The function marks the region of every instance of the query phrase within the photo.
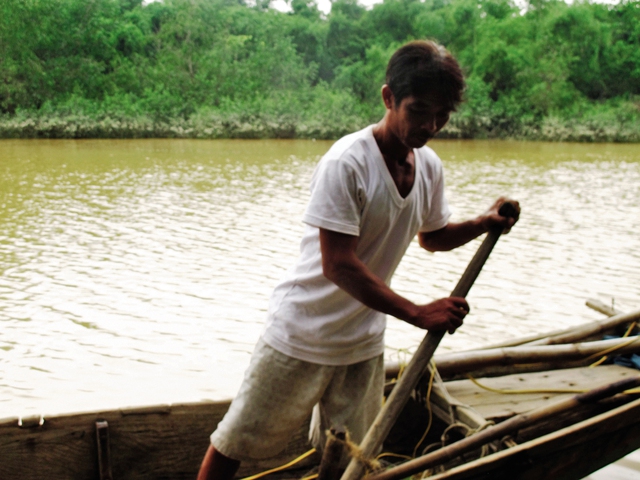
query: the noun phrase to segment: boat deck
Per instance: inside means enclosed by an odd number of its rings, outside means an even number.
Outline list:
[[[469,406],[487,420],[499,421],[517,414],[523,413],[573,395],[576,393],[553,393],[552,390],[589,390],[631,377],[638,376],[640,372],[636,370],[616,365],[602,365],[597,368],[586,367],[530,373],[516,374],[500,377],[479,379],[480,383],[485,386],[501,392],[488,391],[476,385],[470,380],[459,380],[446,383],[447,389],[450,395],[460,402]],[[521,391],[531,391],[531,393],[505,394],[504,391],[516,392]]]

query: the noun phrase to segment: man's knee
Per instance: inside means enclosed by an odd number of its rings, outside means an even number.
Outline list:
[[[210,445],[206,453],[201,465],[197,480],[232,480],[234,477],[240,465],[240,461],[228,457],[221,453],[212,445]]]

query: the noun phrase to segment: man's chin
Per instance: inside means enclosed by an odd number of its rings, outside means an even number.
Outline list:
[[[425,137],[416,137],[412,139],[411,140],[411,145],[409,145],[413,148],[420,148],[424,146],[432,139],[433,139],[433,136],[429,136]]]

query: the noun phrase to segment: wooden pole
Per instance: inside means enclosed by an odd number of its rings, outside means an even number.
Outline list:
[[[640,377],[632,377],[557,402],[552,405],[541,407],[530,412],[518,415],[495,426],[472,435],[453,444],[426,455],[407,462],[399,466],[378,474],[367,477],[367,480],[400,480],[446,462],[463,454],[478,448],[485,444],[528,426],[540,420],[576,407],[578,404],[593,403],[634,387],[640,385]]]
[[[331,428],[330,432],[327,438],[320,465],[317,480],[338,480],[341,474],[340,463],[344,449],[346,438],[346,434],[344,430],[340,429]]]
[[[364,458],[371,459],[377,452],[393,426],[413,390],[424,373],[438,345],[446,332],[442,331],[429,331],[421,343],[389,397],[368,431],[360,446]],[[498,227],[490,230],[456,286],[452,292],[450,297],[465,297],[478,276],[483,266],[504,230]],[[364,467],[360,460],[352,458],[341,480],[358,480],[363,476]],[[513,217],[516,211],[513,204],[507,202],[502,205],[499,213],[505,217]]]

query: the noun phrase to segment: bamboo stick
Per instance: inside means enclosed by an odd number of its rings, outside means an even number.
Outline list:
[[[473,352],[528,345],[535,345],[531,342],[539,342],[540,345],[544,344],[539,341],[549,338],[555,338],[571,334],[579,331],[587,327],[593,328],[597,325],[602,326],[598,330],[603,331],[610,330],[620,325],[616,319],[612,327],[608,327],[608,320],[600,320],[588,324],[536,334],[509,340],[487,346],[466,351],[467,352]],[[585,304],[594,310],[611,317],[621,315],[624,313],[606,305],[601,301],[593,299],[588,299]],[[397,377],[400,371],[400,365],[397,361],[386,365],[386,378],[393,378]],[[522,372],[532,371],[530,366],[522,365]],[[555,362],[552,364],[545,364],[542,369],[554,368]],[[440,356],[435,356],[436,361],[440,360]],[[477,376],[487,376],[484,374]]]
[[[346,438],[346,433],[344,430],[340,429],[331,428],[324,449],[319,469],[317,480],[338,480],[341,474],[340,463],[344,450]]]
[[[503,437],[515,431],[531,425],[540,420],[569,410],[579,405],[587,403],[593,403],[634,387],[640,385],[640,377],[633,377],[568,398],[557,402],[552,405],[539,408],[527,413],[518,415],[495,426],[472,435],[453,444],[421,457],[415,459],[381,473],[367,477],[367,480],[399,480],[450,460],[492,441]]]
[[[504,365],[489,365],[458,372],[454,369],[443,373],[439,371],[441,378],[446,382],[467,378],[468,375],[478,378],[494,377],[515,374],[529,373],[581,367],[588,366],[588,362],[581,360],[568,361],[542,362],[520,364]],[[393,372],[397,372],[398,368],[394,363],[386,369],[387,377],[393,376]],[[389,395],[393,388],[394,383],[388,383],[385,387],[385,395]],[[434,356],[434,359],[437,363],[439,356]]]
[[[536,334],[509,340],[480,348],[479,350],[485,350],[497,348],[512,347],[539,342],[546,338],[563,336],[580,330],[586,327],[587,325],[592,326],[597,325],[606,321],[606,320],[583,325]],[[623,314],[623,312],[618,311],[613,308],[606,305],[598,300],[590,299],[586,301],[586,305],[594,310],[604,314],[610,317]],[[614,326],[606,329],[614,328],[620,324],[616,323]]]
[[[583,360],[574,360],[572,361],[551,361],[521,364],[503,365],[491,365],[484,367],[475,368],[468,371],[456,372],[455,369],[441,376],[445,382],[465,379],[469,376],[476,378],[488,378],[519,374],[533,373],[547,371],[576,368],[588,366],[590,362]]]
[[[609,317],[617,315],[623,313],[610,306],[609,306],[598,300],[592,299],[588,299],[585,304],[590,308]]]
[[[442,354],[433,357],[440,374],[445,380],[449,380],[453,377],[471,373],[476,377],[496,376],[505,374],[522,373],[580,366],[584,365],[585,359],[611,348],[629,344],[616,350],[614,354],[623,354],[636,353],[640,352],[640,340],[632,337],[564,345],[520,346]],[[398,375],[399,365],[392,364],[387,367],[386,372],[388,376]]]
[[[369,429],[360,447],[364,458],[371,459],[378,451],[406,403],[411,393],[424,373],[438,345],[446,332],[442,331],[429,331],[415,353],[407,367],[395,386],[387,401]],[[483,266],[504,229],[498,227],[490,230],[451,294],[452,297],[465,297],[478,276]],[[341,480],[357,480],[363,476],[364,466],[359,459],[352,458]],[[500,209],[500,214],[506,217],[515,215],[515,207],[507,201]]]
[[[604,320],[590,323],[577,328],[568,330],[564,333],[530,343],[527,345],[548,345],[572,343],[594,336],[601,334],[606,331],[614,328],[622,324],[634,322],[640,320],[640,309],[632,312],[615,315]]]
[[[478,349],[479,350],[485,350],[526,345],[545,345],[567,343],[572,343],[613,329],[623,324],[632,322],[640,319],[640,311],[628,313],[620,313],[594,301],[588,301],[587,305],[600,312],[609,315],[610,318],[604,319],[573,327],[509,340]]]
[[[441,377],[445,382],[466,377],[466,373],[478,378],[483,377],[491,377],[522,373],[526,373],[586,366],[584,361],[576,360],[577,361],[542,362],[507,365],[497,365],[481,366],[476,369],[463,372],[450,371],[445,373],[439,371]],[[392,390],[395,383],[389,380],[396,378],[400,369],[399,363],[394,362],[386,365],[385,370],[385,375],[388,383],[385,386],[385,395],[388,395]],[[434,361],[437,362],[448,355],[444,353],[444,357],[441,355],[434,355]],[[475,350],[470,352],[476,353]]]
[[[624,354],[640,352],[640,337],[631,337],[564,345],[525,346],[468,352],[452,353],[435,357],[436,364],[441,375],[450,376],[492,366],[498,366],[544,362],[557,362],[582,359],[601,354],[605,351],[617,347],[614,354]]]
[[[520,337],[515,339],[505,340],[505,341],[472,350],[470,351],[483,350],[487,350],[499,348],[512,347],[524,345],[533,342],[537,341],[553,336],[565,333],[574,328],[568,329],[555,330],[550,332],[546,332],[534,334],[524,337]]]

